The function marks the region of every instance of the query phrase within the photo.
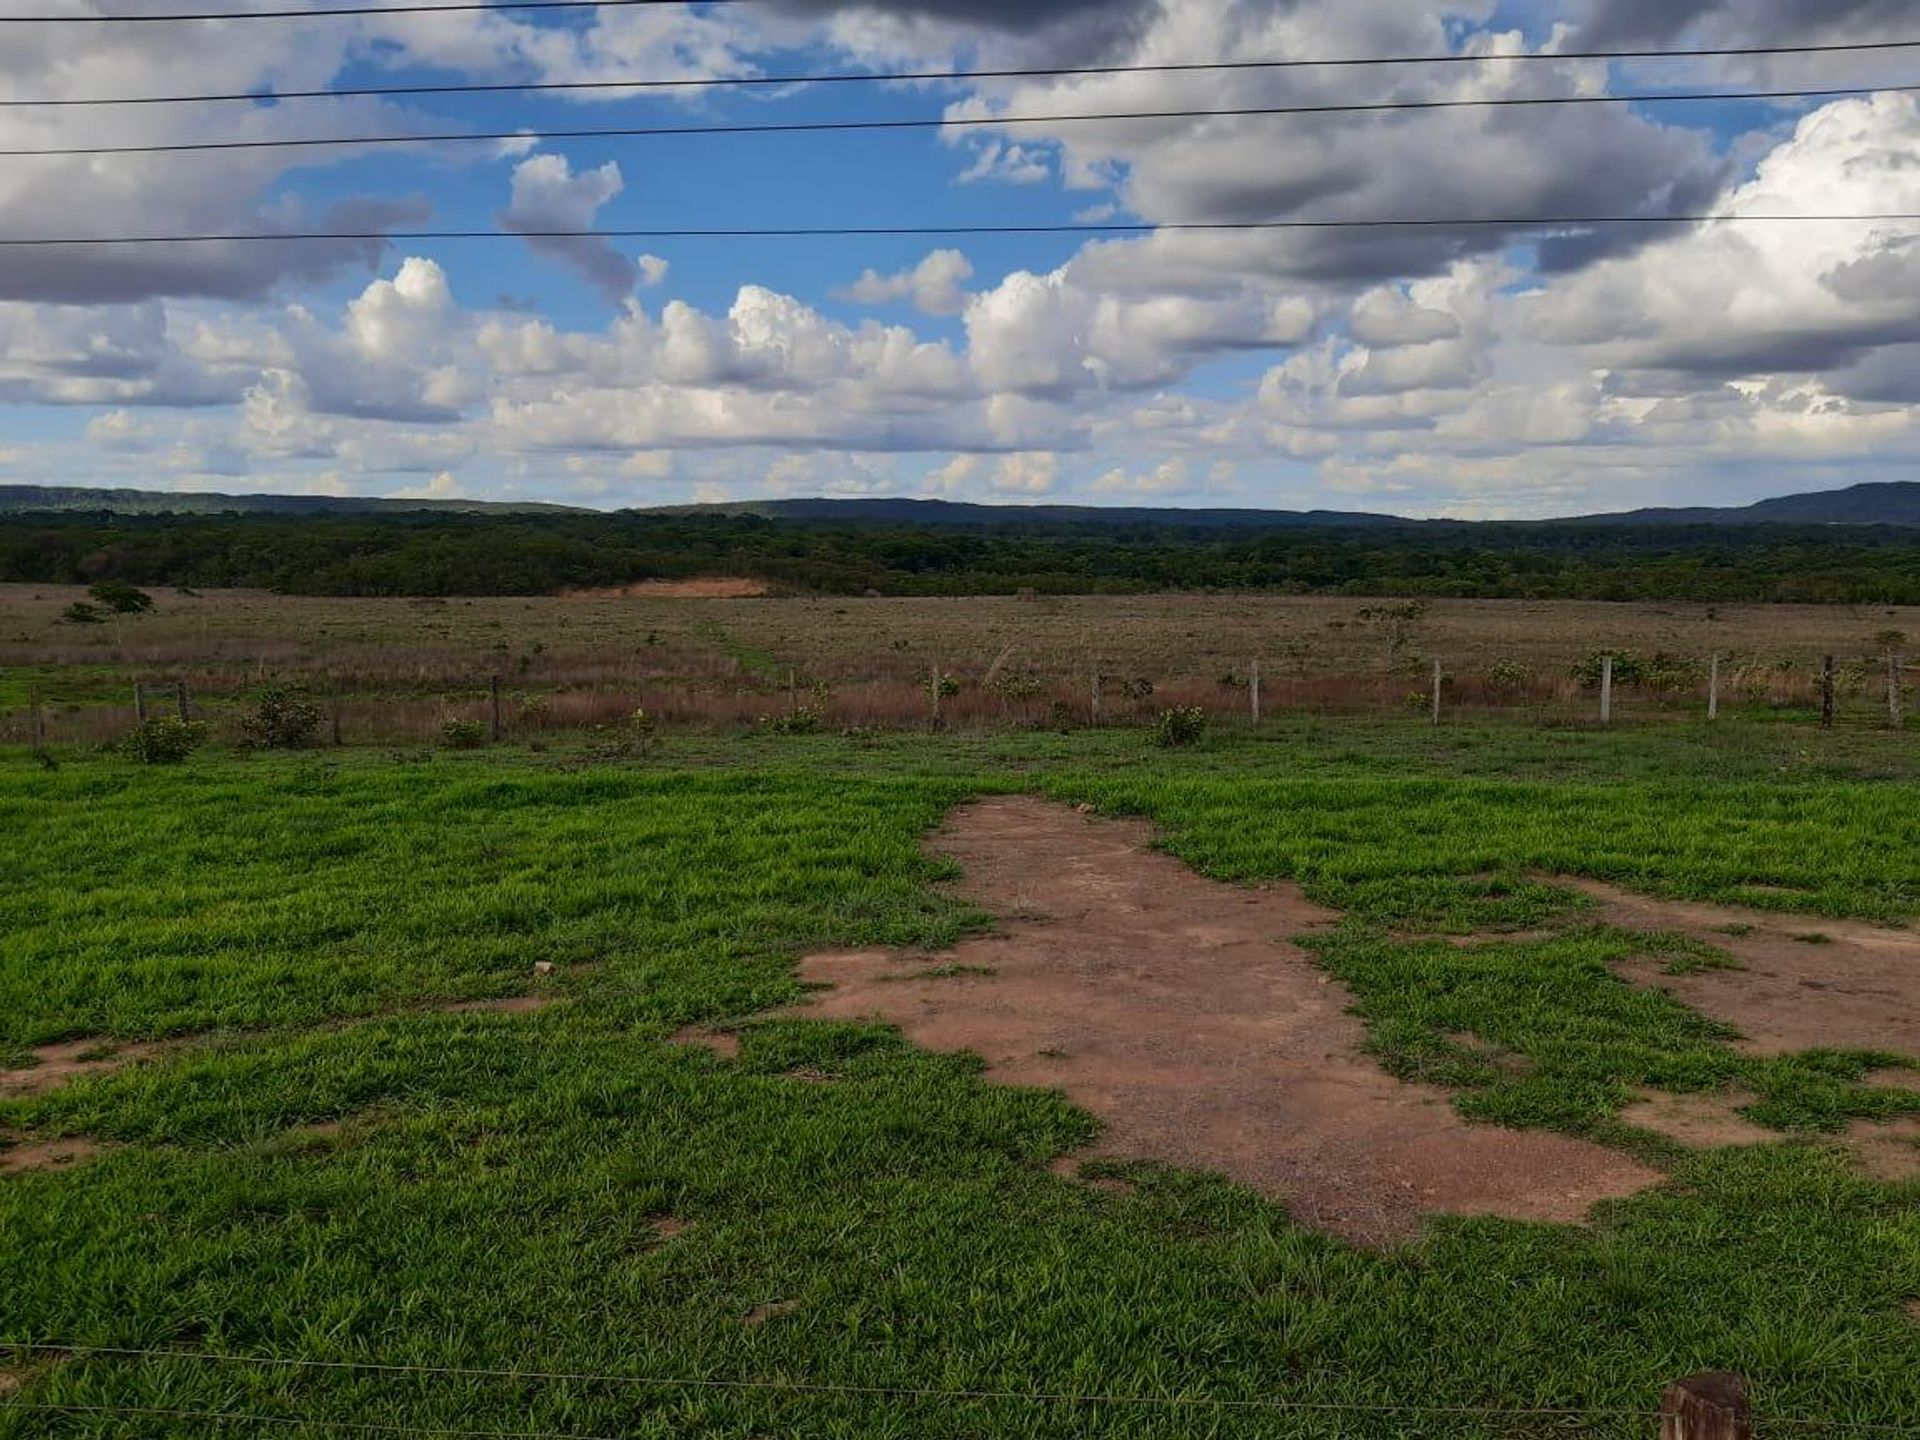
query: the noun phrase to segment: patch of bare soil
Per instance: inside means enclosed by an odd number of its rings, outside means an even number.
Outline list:
[[[1743,967],[1669,976],[1660,957],[1646,957],[1619,968],[1625,979],[1668,992],[1684,1003],[1741,1030],[1749,1053],[1768,1055],[1818,1048],[1888,1051],[1920,1058],[1920,934],[1859,923],[1785,915],[1702,903],[1653,900],[1590,880],[1554,877],[1600,901],[1602,922],[1621,929],[1677,932],[1709,943],[1731,954]],[[1822,944],[1796,938],[1814,933],[1828,937]]]
[[[562,592],[562,599],[722,599],[757,598],[770,593],[770,588],[764,581],[743,577],[711,577],[685,580],[651,580],[622,586],[578,589]]]
[[[1891,1068],[1872,1071],[1864,1077],[1864,1083],[1881,1088],[1920,1092],[1920,1069]]]
[[[1871,1178],[1896,1182],[1920,1179],[1920,1115],[1908,1115],[1889,1122],[1855,1120],[1845,1132],[1844,1143],[1859,1169]]]
[[[1776,1142],[1785,1137],[1738,1114],[1738,1110],[1758,1098],[1748,1091],[1678,1094],[1649,1089],[1642,1091],[1640,1099],[1620,1111],[1617,1117],[1623,1122],[1664,1135],[1690,1147],[1709,1148]]]
[[[481,1013],[508,1014],[523,1014],[536,1012],[556,1003],[559,997],[551,994],[532,994],[488,999],[483,999],[455,1002],[438,1007],[439,1013],[452,1014]]]
[[[751,1327],[756,1327],[797,1310],[800,1302],[796,1300],[781,1300],[756,1305],[749,1310],[744,1317],[744,1323]]]
[[[1372,1243],[1409,1237],[1434,1213],[1575,1222],[1599,1199],[1634,1193],[1662,1177],[1618,1152],[1563,1136],[1467,1124],[1440,1089],[1396,1081],[1363,1054],[1364,1028],[1347,1010],[1350,996],[1287,938],[1332,918],[1288,886],[1246,891],[1203,879],[1169,856],[1145,849],[1152,835],[1144,824],[1104,822],[1032,798],[1007,798],[962,807],[934,843],[962,866],[964,896],[1012,920],[1001,933],[970,940],[925,964],[926,975],[901,978],[903,958],[876,952],[814,956],[801,963],[802,978],[833,987],[813,998],[812,1012],[842,1018],[881,1017],[929,1049],[978,1052],[993,1080],[1058,1089],[1105,1122],[1095,1154],[1212,1170],[1285,1199],[1295,1218],[1348,1238]],[[993,972],[953,974],[961,963]]]
[[[24,1142],[0,1148],[0,1174],[14,1174],[64,1169],[84,1162],[100,1152],[102,1147],[96,1142],[75,1138],[40,1142]]]
[[[731,1060],[738,1057],[741,1049],[741,1041],[736,1033],[697,1026],[687,1026],[669,1036],[670,1042],[677,1045],[699,1047],[707,1050],[718,1058]]]
[[[158,1053],[162,1047],[148,1043],[119,1044],[96,1037],[36,1047],[32,1052],[33,1062],[30,1067],[0,1071],[0,1093],[31,1095],[46,1093],[87,1075],[109,1073]]]

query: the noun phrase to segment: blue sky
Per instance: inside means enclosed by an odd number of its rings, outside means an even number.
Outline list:
[[[156,251],[12,251],[0,278],[0,482],[540,499],[605,506],[796,494],[922,494],[995,501],[1323,506],[1421,514],[1535,515],[1722,500],[1908,475],[1920,441],[1920,249],[1912,223],[1856,221],[1695,225],[1675,231],[1249,234],[1102,241],[1063,235],[618,242],[463,241]],[[327,228],[781,227],[1612,213],[1879,214],[1920,211],[1920,110],[1894,86],[1920,82],[1920,52],[1603,66],[1561,60],[1365,70],[1212,73],[579,95],[489,95],[0,113],[5,144],[26,146],[353,133],[1050,113],[1689,88],[1890,87],[1848,100],[1032,125],[1007,130],[665,137],[13,161],[0,180],[0,234]],[[458,14],[136,27],[44,26],[0,57],[0,91],[15,97],[818,71],[1124,65],[1178,60],[1736,46],[1911,39],[1888,0],[1675,1],[1093,0],[1039,9],[992,0],[745,0],[568,15]]]

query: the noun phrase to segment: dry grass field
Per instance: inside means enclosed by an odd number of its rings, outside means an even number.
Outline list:
[[[1181,594],[1142,597],[893,599],[719,598],[650,593],[438,600],[289,597],[257,592],[156,592],[153,612],[86,626],[60,618],[82,591],[62,587],[0,586],[0,739],[25,739],[30,694],[41,696],[51,734],[71,740],[105,739],[131,723],[133,683],[185,684],[215,722],[237,697],[274,679],[337,702],[347,740],[427,738],[450,716],[479,715],[491,675],[501,677],[507,728],[522,735],[611,724],[643,706],[663,724],[734,725],[808,708],[824,727],[926,725],[934,670],[950,678],[940,715],[946,725],[983,726],[1092,719],[1094,674],[1101,675],[1101,721],[1126,721],[1174,704],[1201,705],[1223,717],[1249,712],[1248,678],[1258,662],[1265,712],[1399,709],[1426,688],[1435,656],[1445,665],[1449,705],[1530,709],[1549,719],[1590,715],[1593,702],[1574,667],[1602,649],[1667,660],[1649,683],[1621,685],[1620,714],[1697,708],[1705,695],[1706,656],[1721,654],[1728,706],[1811,706],[1822,655],[1838,656],[1843,713],[1866,721],[1884,715],[1885,649],[1891,631],[1920,640],[1920,609],[1436,600],[1411,612],[1394,602],[1343,598]]]

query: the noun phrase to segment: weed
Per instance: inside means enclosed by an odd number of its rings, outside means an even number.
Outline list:
[[[1183,748],[1197,745],[1205,736],[1208,719],[1207,712],[1199,707],[1174,707],[1160,712],[1155,722],[1152,734],[1153,743],[1162,748]]]
[[[122,740],[119,747],[122,754],[143,764],[172,764],[182,762],[207,739],[207,727],[203,722],[182,720],[175,717],[159,716],[150,718],[141,723]]]

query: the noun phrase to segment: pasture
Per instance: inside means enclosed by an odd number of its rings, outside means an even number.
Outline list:
[[[1920,1097],[1905,1036],[1920,997],[1907,923],[1920,907],[1920,817],[1910,736],[1739,718],[1590,730],[1475,721],[1441,729],[1392,715],[1282,718],[1162,752],[1135,729],[864,735],[687,732],[618,760],[582,747],[233,753],[215,745],[172,767],[66,748],[0,759],[0,1131],[0,1434],[18,1437],[393,1432],[580,1436],[1381,1435],[1647,1434],[1661,1384],[1708,1366],[1747,1374],[1765,1429],[1920,1422]],[[1129,973],[1178,990],[1183,957],[1247,954],[1338,1001],[1340,1059],[1389,1105],[1417,1096],[1441,1131],[1578,1154],[1594,1194],[1533,1214],[1496,1199],[1401,1198],[1384,1229],[1307,1205],[1297,1173],[1263,1175],[1226,1152],[1161,1153],[1139,1107],[1167,1094],[1151,1076],[1113,1102],[1089,1085],[1099,1028],[999,1054],[1024,934],[1070,943],[1076,923],[1031,855],[1000,876],[964,818],[1001,804],[1047,818],[1049,855],[1158,935]],[[1128,1045],[1178,1047],[1192,1016],[1134,1006]],[[1153,835],[1171,913],[1121,869]],[[1257,910],[1231,935],[1200,922],[1253,902],[1299,906],[1300,929]],[[837,1006],[831,986],[860,954],[869,1005]],[[1423,1162],[1356,1141],[1357,1175]],[[1843,979],[1856,956],[1880,966],[1865,1011]]]

